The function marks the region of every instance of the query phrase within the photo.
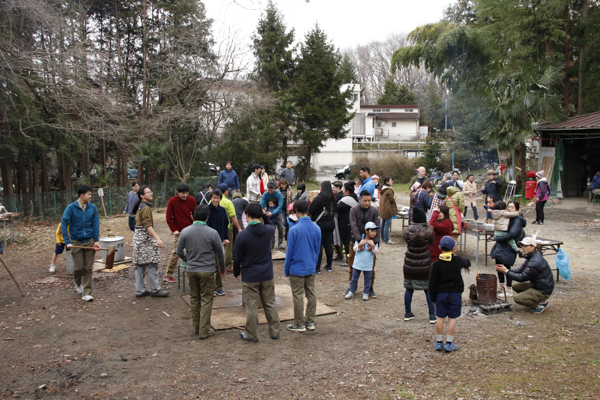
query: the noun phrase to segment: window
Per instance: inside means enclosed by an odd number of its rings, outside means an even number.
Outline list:
[[[380,122],[376,125],[378,125],[378,127],[382,127],[382,123]]]
[[[379,109],[374,109],[373,112],[377,113],[375,112],[380,112],[383,110]]]
[[[382,109],[382,112],[390,112],[390,109]]]
[[[411,113],[415,111],[412,109],[405,109],[405,112],[410,112]]]
[[[352,97],[354,102],[356,102],[358,99],[359,98],[358,94],[353,94]]]
[[[397,122],[396,124],[396,122],[392,122],[392,127],[396,127]]]

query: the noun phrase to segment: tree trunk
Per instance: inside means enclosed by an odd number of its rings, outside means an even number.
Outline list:
[[[144,166],[143,162],[138,162],[137,166],[138,170],[137,175],[137,179],[140,185],[144,184],[145,183],[144,178]]]
[[[552,53],[551,40],[551,38],[546,36],[545,47],[546,58],[550,58]]]
[[[122,148],[122,180],[123,186],[127,186],[128,181],[127,172],[128,165],[127,162],[127,153],[126,148]]]
[[[570,108],[570,98],[569,75],[570,61],[571,55],[569,45],[570,25],[569,12],[569,8],[565,6],[565,12],[564,16],[565,24],[565,37],[563,40],[563,53],[565,61],[565,74],[563,80],[563,92],[564,108],[568,116]]]
[[[14,195],[13,180],[13,165],[11,153],[8,149],[4,147],[4,138],[0,135],[0,147],[2,167],[3,196],[10,196]],[[2,112],[2,116],[0,116],[3,125],[5,120],[6,121],[4,112]]]
[[[122,172],[122,163],[121,152],[121,148],[118,144],[117,146],[117,150],[116,169],[116,186],[126,186],[123,184],[124,185],[121,184]]]
[[[304,176],[302,177],[303,181],[306,181],[308,176],[309,176],[309,172],[311,167],[311,164],[312,148],[310,147],[307,148],[306,159],[306,164],[304,172]]]
[[[525,189],[527,180],[527,173],[526,150],[526,146],[524,142],[520,142],[522,143],[519,143],[519,162],[521,170],[520,178],[521,188],[523,190]],[[516,172],[515,175],[516,177]]]
[[[101,139],[99,145],[100,154],[101,170],[97,172],[100,175],[105,175],[107,172],[107,167],[106,169],[107,164],[106,155],[106,141],[103,139]]]
[[[86,178],[89,183],[90,181],[90,173],[89,158],[89,154],[87,150],[82,153],[81,158],[82,175]]]
[[[65,186],[64,167],[62,162],[62,158],[61,156],[57,154],[57,158],[58,176],[58,189],[62,191],[62,190],[66,190]]]
[[[48,177],[48,171],[46,161],[46,155],[44,152],[41,157],[41,180],[42,192],[46,193],[50,191]]]
[[[32,163],[28,163],[28,177],[29,189],[29,193],[34,194],[35,192],[35,188],[37,184],[35,180],[35,176],[33,171],[33,167]]]
[[[73,181],[71,177],[71,165],[68,159],[64,159],[63,167],[64,171],[65,190],[72,190],[73,185]]]
[[[28,192],[27,186],[26,183],[26,178],[27,172],[25,168],[24,156],[22,152],[19,152],[18,176],[19,190],[19,194],[27,194]]]
[[[584,93],[583,89],[584,85],[584,71],[583,73],[584,63],[585,41],[587,39],[586,35],[588,8],[589,5],[588,0],[582,0],[582,24],[583,28],[582,37],[582,43],[579,48],[579,67],[578,90],[578,115],[581,115],[583,113],[584,101]]]

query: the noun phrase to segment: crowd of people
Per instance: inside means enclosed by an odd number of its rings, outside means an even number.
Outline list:
[[[211,336],[210,322],[214,296],[224,296],[223,279],[228,271],[241,280],[247,316],[246,327],[240,339],[257,342],[257,305],[262,303],[271,339],[279,338],[280,323],[275,300],[272,252],[275,248],[286,253],[284,271],[290,282],[294,305],[294,320],[286,329],[297,332],[315,329],[316,298],[315,277],[322,271],[331,272],[336,259],[349,270],[348,285],[343,297],[350,299],[356,295],[361,273],[364,283],[362,300],[375,299],[376,263],[381,244],[394,245],[389,236],[392,220],[398,213],[392,177],[386,175],[382,181],[365,166],[360,169],[361,182],[322,181],[317,196],[311,198],[304,183],[296,185],[296,176],[291,162],[276,176],[269,178],[263,166],[253,165],[246,181],[246,194],[241,191],[240,180],[228,161],[214,188],[208,183],[193,197],[186,183],[177,184],[177,194],[167,202],[166,221],[173,237],[173,247],[162,282],[176,282],[172,275],[180,260],[184,262],[189,283],[193,329],[201,340]],[[429,323],[436,324],[437,338],[434,349],[449,351],[459,350],[453,339],[457,319],[460,315],[464,285],[460,271],[470,268],[470,260],[457,255],[457,243],[469,206],[478,220],[476,194],[484,193],[486,214],[494,225],[496,242],[490,254],[496,261],[501,290],[514,297],[516,303],[529,307],[537,314],[544,312],[553,289],[553,281],[548,264],[535,249],[535,240],[524,235],[525,220],[519,211],[519,202],[505,204],[501,199],[500,189],[503,183],[492,169],[488,173],[488,179],[480,191],[471,173],[463,183],[457,172],[445,176],[439,187],[433,187],[422,166],[410,183],[410,219],[402,235],[407,248],[403,263],[405,322],[416,318],[411,306],[415,291],[424,291],[429,311]],[[152,209],[153,194],[149,187],[133,182],[124,210],[133,233],[133,258],[136,296],[166,297],[170,293],[162,289],[158,266],[163,242],[155,231]],[[91,202],[91,187],[83,185],[78,188],[78,199],[65,210],[59,229],[63,246],[72,252],[75,268],[75,285],[83,300],[92,301],[92,266],[95,251],[100,250],[98,209]],[[543,202],[547,201],[548,187],[540,170],[537,198],[541,206],[535,222],[543,224]],[[526,259],[522,267],[512,270],[518,255]],[[442,339],[446,317],[448,321],[446,344]],[[150,291],[144,284],[147,275]]]

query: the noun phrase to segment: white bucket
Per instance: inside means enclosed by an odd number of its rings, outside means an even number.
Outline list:
[[[105,249],[110,245],[116,246],[116,251],[115,255],[114,262],[124,261],[125,257],[124,237],[116,236],[114,237],[105,237],[99,239],[101,247]],[[106,258],[107,252],[105,251],[101,251],[102,255],[102,261],[106,263]]]
[[[74,263],[71,250],[68,250],[64,253],[66,253],[66,273],[69,275],[74,275]]]

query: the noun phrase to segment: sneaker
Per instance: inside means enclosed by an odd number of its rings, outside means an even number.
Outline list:
[[[150,291],[146,290],[145,292],[141,293],[136,293],[136,297],[142,297],[150,295]]]
[[[531,310],[532,313],[535,314],[541,314],[547,308],[549,304],[548,301],[545,301],[540,303],[536,309]]]
[[[347,299],[352,299],[354,297],[354,293],[349,291],[346,291],[345,294],[344,298]]]
[[[313,322],[306,322],[305,324],[305,328],[310,331],[314,331],[315,329],[315,323]]]
[[[214,331],[212,332],[210,332],[206,335],[199,334],[199,336],[198,336],[200,340],[204,340],[208,338],[209,337],[215,336],[214,335]]]
[[[155,292],[151,292],[150,295],[152,297],[168,297],[169,293],[169,291],[167,291],[159,290]]]
[[[222,289],[217,289],[216,291],[215,289],[215,294],[219,296],[224,296],[226,294],[224,290]]]
[[[415,318],[415,315],[411,312],[409,313],[405,313],[404,318],[405,321],[409,321]]]
[[[344,296],[348,295],[349,291],[350,290],[346,290],[343,294]]]
[[[76,284],[76,292],[80,294],[84,293],[83,292],[83,287],[81,286],[77,286]]]
[[[369,297],[369,294],[365,293],[363,293],[363,295],[362,300],[364,301],[368,301]]]
[[[285,250],[285,246],[283,244],[279,244],[278,247],[278,249],[283,250]]]
[[[301,325],[299,326],[295,324],[289,324],[288,326],[287,324],[287,329],[291,331],[300,332],[305,332],[306,330],[306,329],[305,325]]]
[[[540,222],[536,220],[536,221],[533,222],[533,224],[540,224]]]
[[[255,342],[253,343],[260,341],[257,339],[253,339],[248,336],[247,332],[244,331],[240,333],[240,335],[242,340],[250,342]]]
[[[444,349],[446,352],[450,352],[457,351],[459,350],[459,346],[458,346],[451,342],[446,342]]]
[[[539,225],[544,225],[544,223],[545,222],[541,221],[540,220]]]
[[[332,272],[332,268],[330,265],[329,267],[325,267],[325,271],[330,272]]]
[[[82,298],[82,300],[89,302],[89,301],[93,301],[95,299],[90,295],[84,295]]]
[[[368,296],[372,298],[377,298],[377,296],[373,289],[374,288],[371,288],[369,293]]]
[[[437,321],[436,315],[431,315],[430,314],[429,319],[430,324],[435,324]]]
[[[55,264],[51,264],[50,269],[49,267],[49,271],[50,273],[54,273],[56,272],[56,268]]]
[[[166,276],[164,276],[163,280],[164,282],[173,283],[177,282],[175,278]]]
[[[443,349],[443,342],[439,341],[438,340],[435,344],[435,350],[438,351],[442,351]]]
[[[506,296],[509,297],[513,297],[513,292],[512,287],[507,287],[506,290]]]
[[[321,273],[320,269],[319,271],[318,269],[316,272],[317,275],[320,275]]]
[[[395,244],[393,241],[389,240],[386,242],[385,241],[386,244],[393,245]]]

